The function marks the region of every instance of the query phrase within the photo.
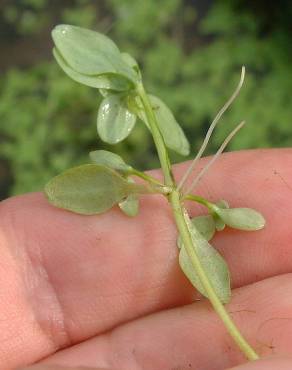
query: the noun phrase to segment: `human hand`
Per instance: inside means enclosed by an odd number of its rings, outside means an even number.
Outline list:
[[[0,369],[10,370],[41,362],[35,369],[47,370],[49,363],[64,366],[84,366],[120,370],[167,370],[221,370],[229,368],[240,370],[284,370],[292,368],[292,345],[292,251],[290,247],[292,211],[291,188],[292,150],[241,151],[224,155],[202,181],[197,191],[211,200],[227,199],[232,207],[243,206],[255,208],[265,216],[267,223],[265,230],[250,233],[227,229],[217,234],[213,243],[229,262],[234,290],[231,303],[227,306],[239,328],[256,350],[263,356],[279,355],[236,367],[245,361],[206,300],[197,301],[193,289],[178,267],[176,241],[177,233],[166,201],[158,196],[143,197],[140,213],[135,219],[129,219],[116,209],[99,216],[82,216],[51,207],[41,194],[30,194],[9,199],[0,204],[0,293]],[[181,176],[185,165],[176,166],[176,177]],[[192,215],[201,210],[189,203]]]

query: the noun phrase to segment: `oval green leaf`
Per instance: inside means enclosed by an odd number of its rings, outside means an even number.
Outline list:
[[[215,226],[215,222],[212,216],[211,215],[208,215],[204,216],[200,216],[192,218],[191,221],[192,225],[197,229],[202,236],[202,237],[208,241],[212,239],[214,235],[216,230]]]
[[[217,231],[222,231],[224,230],[226,225],[225,224],[222,220],[221,218],[216,215],[214,215],[215,226]]]
[[[213,216],[215,222],[215,226],[217,231],[221,231],[224,230],[225,226],[225,224],[221,218],[215,213]],[[217,207],[225,209],[229,208],[229,206],[228,202],[224,200],[221,200],[216,203],[216,205]]]
[[[139,69],[137,61],[129,54],[124,52],[122,53],[121,54],[121,55],[126,64],[132,68],[137,72]]]
[[[97,120],[97,130],[99,135],[102,140],[106,142],[111,144],[115,144],[125,139],[131,132],[135,125],[136,121],[136,115],[128,109],[126,101],[126,97],[122,97],[121,95],[109,95],[108,97],[104,98],[99,108]]]
[[[138,214],[139,210],[139,200],[136,194],[130,194],[126,199],[119,203],[119,206],[123,213],[130,217],[134,217]],[[128,182],[133,183],[134,183],[134,180],[130,178],[128,178]]]
[[[110,168],[122,171],[127,172],[131,171],[132,167],[126,164],[122,158],[118,155],[109,151],[101,150],[97,150],[89,153],[90,158],[92,162],[100,165],[103,165]]]
[[[176,120],[174,116],[171,111],[163,101],[157,97],[149,94],[149,98],[153,109],[157,119],[158,125],[164,139],[166,146],[171,149],[182,155],[187,156],[190,152],[190,146],[188,141],[182,129]],[[149,127],[146,116],[143,110],[139,110],[139,117],[146,125],[149,129]],[[141,103],[138,102],[138,105],[141,106]]]
[[[75,81],[88,86],[95,88],[102,89],[101,91],[105,91],[109,90],[114,91],[126,91],[130,89],[131,85],[127,79],[121,76],[114,74],[92,75],[88,75],[82,74],[72,69],[66,62],[56,48],[53,49],[53,54],[57,62],[61,68],[69,77]]]
[[[263,216],[258,212],[252,209],[248,208],[238,208],[224,209],[217,207],[214,209],[216,213],[224,223],[230,227],[237,229],[249,231],[258,230],[262,229],[265,225],[265,220]]]
[[[108,210],[131,194],[146,193],[148,192],[147,188],[142,185],[129,182],[115,171],[104,166],[91,164],[76,167],[68,170],[50,180],[45,188],[45,193],[50,203],[57,207],[72,211],[73,212],[86,215],[100,214]]]
[[[193,242],[193,247],[201,263],[203,268],[217,295],[222,303],[229,303],[231,295],[230,280],[230,273],[226,262],[216,249],[211,246],[202,236],[189,219],[187,223]],[[180,246],[179,263],[182,270],[195,288],[203,295],[208,298],[208,296],[202,284],[200,279],[195,270],[187,253],[180,237],[179,236],[178,243]]]
[[[70,25],[57,25],[52,32],[52,36],[57,49],[60,54],[69,66],[74,70],[79,73],[87,75],[99,75],[112,73],[122,75],[135,83],[137,78],[135,73],[124,61],[118,48],[113,41],[104,35],[94,31]]]
[[[130,217],[134,217],[138,214],[139,210],[139,201],[136,195],[130,195],[123,201],[119,203],[119,206],[123,213]]]

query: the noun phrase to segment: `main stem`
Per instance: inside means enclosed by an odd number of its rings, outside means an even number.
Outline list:
[[[157,123],[156,117],[154,113],[148,97],[145,91],[142,82],[137,87],[137,91],[141,99],[145,112],[146,116],[154,141],[158,154],[162,169],[165,181],[165,185],[172,187],[175,185],[168,154],[164,140],[160,130]]]
[[[234,323],[218,297],[208,277],[205,272],[194,248],[193,247],[193,241],[186,223],[185,218],[186,211],[182,204],[179,191],[177,190],[175,181],[172,174],[168,154],[163,137],[159,129],[156,118],[147,95],[141,82],[137,87],[137,91],[141,99],[157,150],[161,165],[165,180],[165,184],[173,189],[169,195],[169,199],[173,212],[176,224],[185,248],[194,268],[198,275],[201,282],[214,309],[220,317],[229,333],[241,350],[249,360],[255,360],[259,358],[257,354],[244,338]]]

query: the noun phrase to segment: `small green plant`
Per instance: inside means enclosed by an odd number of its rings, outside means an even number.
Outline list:
[[[117,46],[108,38],[100,33],[70,25],[59,25],[52,32],[55,47],[53,53],[60,67],[74,80],[85,85],[98,89],[103,97],[97,116],[97,131],[102,140],[110,144],[115,144],[125,139],[132,131],[138,118],[145,123],[153,138],[164,175],[164,182],[159,181],[153,177],[140,171],[125,163],[121,157],[108,151],[97,150],[90,153],[91,164],[82,165],[68,170],[52,179],[45,187],[45,193],[50,203],[57,207],[85,215],[101,214],[116,205],[128,216],[135,216],[139,209],[139,196],[143,194],[160,194],[168,199],[178,231],[179,263],[183,272],[198,291],[209,300],[230,334],[248,359],[255,360],[258,356],[236,327],[224,306],[231,299],[230,276],[227,264],[221,255],[209,243],[216,231],[223,230],[226,225],[232,228],[249,231],[264,228],[265,221],[261,214],[249,208],[230,208],[229,204],[223,200],[213,203],[198,195],[192,194],[198,182],[222,152],[231,139],[244,124],[240,123],[224,141],[216,154],[193,180],[189,180],[197,163],[204,151],[215,127],[222,115],[237,96],[243,84],[245,71],[243,66],[240,82],[231,97],[219,112],[210,126],[201,148],[178,185],[175,181],[168,155],[168,148],[182,155],[188,155],[190,151],[190,144],[171,111],[162,100],[155,96],[146,93],[138,64],[129,54],[121,53]],[[195,201],[207,207],[208,215],[191,219],[184,205],[186,201]],[[144,180],[138,184],[134,180],[135,176]],[[192,183],[186,188],[187,181]]]

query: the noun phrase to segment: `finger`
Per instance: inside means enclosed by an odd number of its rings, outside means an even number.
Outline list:
[[[278,357],[274,357],[276,358],[271,358],[263,359],[253,362],[239,366],[233,368],[228,370],[291,370],[292,368],[292,358],[290,357],[286,358]]]
[[[116,209],[103,215],[89,217],[81,216],[52,207],[39,195],[28,195],[3,202],[0,207],[1,289],[4,299],[0,301],[0,309],[2,313],[0,358],[5,362],[18,365],[39,359],[60,348],[82,340],[139,316],[165,308],[190,302],[194,296],[193,289],[183,276],[177,264],[176,231],[171,214],[165,200],[155,196],[143,199],[140,215],[134,219],[128,219]],[[290,237],[290,228],[282,220],[292,218],[291,206],[289,208],[290,191],[287,187],[286,171],[292,164],[292,151],[287,150],[246,152],[223,156],[207,179],[209,189],[204,182],[198,191],[215,199],[226,198],[234,206],[243,204],[260,209],[268,219],[267,229],[258,233],[241,233],[223,232],[215,241],[230,263],[235,286],[291,270],[292,259],[288,241]],[[181,170],[179,166],[175,173],[180,177]],[[272,172],[275,167],[282,178]],[[265,197],[255,196],[265,192]],[[285,208],[278,205],[285,204]]]
[[[111,369],[94,368],[90,367],[66,367],[55,365],[34,365],[36,366],[32,366],[19,369],[20,370],[109,370]]]
[[[190,369],[223,370],[246,362],[245,358],[238,349],[222,324],[207,302],[202,302],[153,314],[147,317],[139,319],[123,325],[108,333],[59,352],[46,361],[60,364],[69,365],[78,361],[87,366],[98,365],[114,367],[119,366],[124,369],[138,370],[142,368],[146,370]],[[288,274],[277,277],[270,278],[248,286],[236,289],[232,300],[227,308],[240,330],[261,357],[274,355],[292,356],[292,274]],[[274,367],[274,369],[280,370],[282,368]]]

